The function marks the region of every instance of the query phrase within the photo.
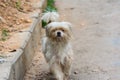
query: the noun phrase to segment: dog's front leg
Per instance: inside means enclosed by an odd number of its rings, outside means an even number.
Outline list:
[[[64,80],[68,80],[71,70],[72,59],[71,56],[66,56],[68,57],[65,57],[64,61],[63,70],[64,76]]]
[[[50,63],[50,71],[53,75],[53,77],[57,80],[64,80],[64,75],[62,71],[61,65],[59,63],[56,59],[54,60],[52,59]]]

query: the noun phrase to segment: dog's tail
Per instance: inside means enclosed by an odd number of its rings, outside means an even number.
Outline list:
[[[59,21],[59,14],[57,12],[53,11],[51,12],[47,12],[43,13],[43,17],[42,15],[41,20],[47,23],[47,24],[53,22]]]

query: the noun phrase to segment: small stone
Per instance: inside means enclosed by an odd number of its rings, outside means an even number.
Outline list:
[[[70,8],[72,10],[75,8]]]
[[[23,18],[19,19],[23,21],[25,19]]]
[[[31,23],[32,21],[28,19],[24,21],[27,23]]]
[[[99,22],[95,22],[95,24],[99,24]]]
[[[78,72],[76,71],[74,71],[74,74],[78,74]]]
[[[11,19],[11,17],[9,16],[6,18]]]
[[[17,22],[15,23],[18,25],[21,23]]]
[[[0,21],[4,23],[6,22],[4,18],[0,16]]]
[[[9,24],[9,27],[13,27],[12,23],[10,26]]]
[[[1,3],[0,6],[5,7],[7,6],[3,3]]]
[[[81,22],[81,26],[84,26],[86,24],[82,23]]]

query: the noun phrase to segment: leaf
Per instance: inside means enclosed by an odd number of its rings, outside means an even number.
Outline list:
[[[5,41],[6,40],[8,35],[8,31],[5,29],[3,29],[2,32],[1,36],[2,36],[0,40]]]
[[[46,22],[42,20],[42,28],[46,28],[44,27],[48,24]]]

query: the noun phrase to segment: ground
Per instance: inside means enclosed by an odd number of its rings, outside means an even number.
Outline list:
[[[0,3],[0,54],[7,53],[7,52],[15,50],[19,48],[20,46],[23,35],[22,34],[21,35],[22,31],[27,30],[30,26],[32,22],[33,18],[32,17],[35,11],[36,13],[40,11],[39,7],[37,6],[40,1],[41,0],[1,0]]]
[[[63,21],[68,21],[72,23],[73,24],[73,28],[74,40],[71,42],[73,43],[74,57],[72,68],[72,71],[70,76],[70,80],[120,80],[120,33],[120,15],[119,17],[120,11],[120,1],[118,0],[56,0],[56,5],[60,14],[62,22]],[[32,79],[39,80],[47,80],[44,78],[46,78],[48,71],[47,64],[46,64],[43,56],[42,53],[38,53],[32,63],[33,64],[29,70],[28,69],[27,73],[25,77],[25,80],[34,80]]]

